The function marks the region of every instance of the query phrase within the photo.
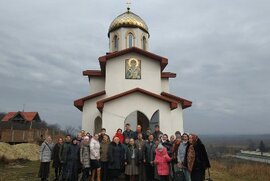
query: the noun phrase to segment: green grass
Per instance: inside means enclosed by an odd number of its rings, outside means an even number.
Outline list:
[[[26,161],[28,162],[20,163],[14,163],[6,165],[1,165],[0,163],[0,181],[40,181],[40,179],[38,177],[38,173],[40,164],[39,161],[32,162],[30,161]],[[50,181],[53,180],[54,177],[52,167],[51,170]]]
[[[222,159],[218,160],[212,160],[211,163],[212,166],[211,171],[211,178],[215,181],[255,181],[253,180],[260,181],[268,181],[270,177],[270,165],[253,162],[248,162],[235,159]],[[6,164],[8,165],[0,165],[0,181],[39,181],[38,174],[39,167],[40,165],[39,161],[23,161],[25,162]],[[54,180],[54,171],[52,167],[51,170],[50,181]]]

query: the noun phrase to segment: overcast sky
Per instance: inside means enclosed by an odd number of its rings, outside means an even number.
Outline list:
[[[270,133],[270,122],[269,118],[270,96],[270,0],[175,0],[133,0],[131,10],[145,20],[149,28],[150,34],[149,47],[151,52],[169,58],[169,63],[165,71],[177,72],[177,78],[172,80],[170,84],[172,93],[193,101],[193,107],[184,110],[184,123],[186,131],[204,134],[213,134],[220,133],[231,134]],[[70,125],[77,127],[81,124],[81,112],[73,106],[73,101],[88,94],[88,79],[82,75],[82,71],[88,69],[99,69],[98,57],[105,54],[108,50],[108,41],[107,32],[110,24],[114,18],[126,10],[125,0],[9,0],[0,0],[0,112],[5,112],[22,110],[25,103],[25,111],[38,111],[42,119],[65,126]]]

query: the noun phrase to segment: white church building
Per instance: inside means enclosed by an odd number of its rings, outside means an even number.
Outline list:
[[[192,102],[177,96],[170,94],[169,83],[170,78],[175,78],[177,74],[169,72],[163,72],[168,63],[168,59],[148,51],[149,47],[149,32],[148,27],[144,21],[137,15],[133,13],[128,9],[126,12],[120,15],[113,20],[109,28],[108,34],[109,40],[109,53],[98,58],[101,70],[87,70],[83,71],[83,76],[88,76],[89,82],[89,95],[74,101],[74,106],[78,108],[82,113],[82,129],[93,134],[99,132],[102,127],[106,128],[108,135],[113,136],[118,128],[124,129],[125,123],[130,123],[133,130],[135,130],[137,124],[141,125],[145,132],[149,127],[153,131],[155,125],[159,125],[162,132],[171,135],[178,131],[183,132],[183,110],[191,106]]]

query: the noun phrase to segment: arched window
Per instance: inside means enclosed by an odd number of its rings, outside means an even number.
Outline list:
[[[128,35],[128,48],[131,48],[133,45],[133,35],[134,34],[130,33]]]
[[[144,35],[143,37],[142,43],[143,47],[142,47],[145,51],[146,49],[146,39]]]
[[[118,39],[117,35],[114,35],[114,50],[116,50],[117,52],[118,48]]]

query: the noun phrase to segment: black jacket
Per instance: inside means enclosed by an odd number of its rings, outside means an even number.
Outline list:
[[[194,146],[195,155],[195,159],[193,167],[193,170],[204,170],[208,168],[210,168],[210,164],[206,150],[204,144],[203,145],[200,139],[198,139],[196,144]]]
[[[143,153],[143,160],[147,161],[146,162],[146,163],[150,163],[154,161],[155,157],[154,155],[155,153],[155,147],[156,149],[155,143],[154,141],[150,143],[148,140],[147,142],[145,142]]]
[[[111,142],[109,146],[108,153],[108,168],[111,169],[122,169],[124,164],[123,165],[124,161],[124,149],[123,147],[119,142],[118,146],[116,143],[112,142]]]
[[[136,146],[133,147],[129,145],[126,151],[126,156],[125,163],[126,161],[129,165],[130,164],[132,159],[133,149],[135,152],[135,159],[134,157],[135,161],[136,166],[137,165],[141,162],[142,158],[140,158],[140,156],[138,148],[136,148]]]
[[[61,165],[60,157],[60,153],[61,147],[64,146],[58,143],[54,146],[52,154],[53,166],[54,167],[60,167]]]
[[[162,144],[167,150],[169,156],[171,157],[172,155],[172,145],[167,139],[164,143],[163,141]]]

